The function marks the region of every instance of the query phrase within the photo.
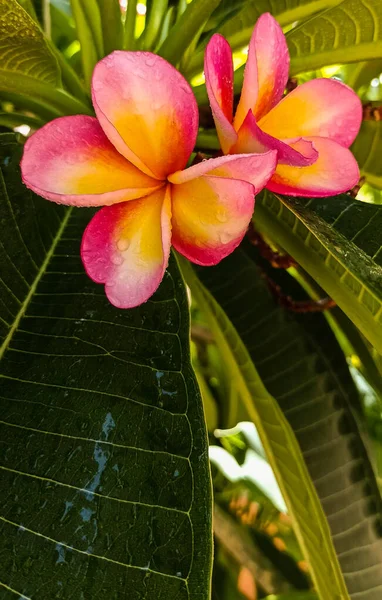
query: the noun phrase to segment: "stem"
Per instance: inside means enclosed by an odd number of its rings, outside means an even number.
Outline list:
[[[50,0],[42,0],[42,10],[43,26],[44,32],[47,38],[51,40],[51,21],[50,4]]]

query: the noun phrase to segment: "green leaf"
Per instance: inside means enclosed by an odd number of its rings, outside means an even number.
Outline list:
[[[100,11],[96,0],[70,0],[78,37],[81,47],[81,55],[84,77],[89,87],[94,68],[96,64],[104,55],[104,50],[102,34],[102,28]]]
[[[382,144],[382,132],[381,121],[363,121],[361,127],[360,131],[351,149],[355,156],[360,167],[361,175],[365,177],[368,183],[377,188],[382,189],[382,164],[381,160]]]
[[[317,600],[317,595],[313,592],[301,591],[303,592],[295,591],[294,592],[277,595],[272,594],[272,595],[266,597],[265,600]]]
[[[146,50],[153,50],[156,42],[159,36],[163,26],[163,22],[166,16],[168,8],[168,0],[153,0],[147,3],[148,12],[146,15],[146,23],[144,31],[142,35],[142,48]]]
[[[288,45],[291,56],[290,75],[316,69],[326,65],[358,62],[382,57],[382,3],[378,0],[344,0],[331,2],[331,8],[293,29],[287,36]]]
[[[358,402],[358,394],[349,372],[345,358],[323,314],[298,314],[287,311],[275,301],[266,283],[267,276],[281,286],[282,292],[296,300],[306,300],[306,294],[298,283],[285,271],[272,269],[265,261],[260,261],[254,248],[249,248],[246,253],[240,248],[216,267],[197,271],[203,282],[221,305],[235,327],[269,393],[276,399],[295,434],[330,526],[334,545],[342,568],[350,596],[367,600],[378,600],[382,589],[382,539],[378,521],[381,509],[381,499],[372,469],[353,412]],[[305,524],[313,525],[312,515]],[[271,424],[270,418],[263,418],[264,423]],[[258,409],[262,405],[253,397]],[[314,536],[305,530],[304,535]],[[301,484],[301,494],[306,492]]]
[[[196,276],[190,264],[184,258],[181,263],[183,273],[191,290],[192,296],[207,320],[220,350],[227,370],[240,393],[247,410],[258,432],[269,462],[273,470],[289,512],[293,519],[296,534],[305,556],[309,563],[317,591],[321,600],[336,600],[340,597],[346,600],[348,596],[330,536],[329,528],[295,436],[275,399],[270,394],[264,386],[246,348],[233,325],[221,307]],[[240,316],[245,315],[245,306],[240,302],[236,309],[240,311]],[[248,277],[245,282],[245,287],[240,289],[239,295],[244,295],[248,282]],[[219,279],[219,285],[224,286],[225,279]],[[256,294],[251,299],[252,306],[256,301]],[[246,322],[247,330],[251,327]],[[227,296],[228,302],[232,298]]]
[[[267,192],[258,197],[255,215],[256,228],[266,233],[298,262],[336,302],[378,351],[382,352],[382,251],[381,247],[382,207],[360,202],[346,195],[329,198],[308,199],[304,198],[277,197],[271,193]]]
[[[27,125],[32,128],[37,129],[42,126],[44,122],[34,117],[27,116],[20,113],[0,112],[0,125],[10,128],[12,130],[16,127],[23,125]]]
[[[20,76],[57,86],[61,84],[60,70],[56,59],[51,51],[41,30],[33,19],[20,5],[16,0],[0,0],[0,92],[4,87],[4,78],[11,77],[16,80]]]
[[[14,0],[0,0],[0,96],[4,97],[8,93],[17,94],[24,98],[30,98],[35,110],[36,104],[41,103],[42,112],[37,114],[42,117],[47,111],[56,116],[81,113],[92,114],[91,110],[88,106],[61,89],[61,74],[56,55],[37,24],[23,8]]]
[[[248,44],[255,24],[260,15],[266,12],[270,12],[278,21],[282,27],[290,25],[295,22],[306,19],[315,14],[336,5],[341,0],[286,0],[275,2],[271,0],[247,0],[240,12],[226,22],[209,33],[220,32],[229,42],[233,51],[240,50]],[[204,47],[208,40],[205,40],[198,52],[192,58],[187,66],[187,76],[191,77],[203,69],[203,65]]]
[[[170,31],[168,36],[156,52],[172,64],[178,64],[187,49],[212,13],[219,4],[221,0],[193,0],[186,8]]]
[[[32,0],[18,0],[18,2],[33,19],[37,21],[37,17],[34,6]]]
[[[115,50],[123,49],[123,29],[121,9],[119,2],[119,0],[97,0],[100,12],[105,56]]]
[[[107,302],[103,290],[86,277],[79,256],[80,237],[89,218],[89,211],[77,209],[68,210],[34,196],[21,184],[18,166],[21,151],[12,134],[5,134],[0,140],[2,252],[1,322],[3,345],[1,351],[1,436],[0,581],[2,598],[13,598],[15,593],[26,598],[88,598],[92,600],[209,600],[211,558],[211,493],[207,442],[202,404],[189,357],[189,313],[185,287],[173,257],[158,293],[142,307],[127,311],[118,310]]]

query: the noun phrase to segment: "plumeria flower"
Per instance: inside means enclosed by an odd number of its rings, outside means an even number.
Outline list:
[[[327,196],[346,191],[353,187],[359,180],[359,169],[353,156],[348,149],[358,133],[362,117],[362,108],[360,100],[350,88],[338,81],[321,78],[304,83],[283,98],[283,94],[288,78],[290,58],[284,34],[275,19],[268,13],[262,15],[257,22],[250,42],[241,95],[235,116],[233,118],[233,69],[231,48],[225,38],[218,34],[212,36],[205,53],[205,73],[207,90],[223,154],[254,152],[276,149],[278,153],[277,169],[267,185],[270,190],[283,194],[303,196]]]
[[[253,212],[255,194],[265,185],[275,169],[277,153],[234,155],[204,161],[185,169],[195,144],[198,126],[198,111],[196,101],[188,84],[179,72],[163,59],[151,53],[116,51],[99,62],[95,67],[92,83],[92,99],[97,118],[81,115],[58,118],[37,131],[26,143],[21,166],[23,180],[27,187],[45,198],[62,204],[93,207],[104,206],[92,219],[84,232],[81,248],[81,256],[88,275],[96,282],[105,284],[105,291],[111,303],[120,308],[134,307],[146,301],[159,286],[167,266],[171,246],[190,260],[201,265],[214,265],[234,250],[243,238]]]

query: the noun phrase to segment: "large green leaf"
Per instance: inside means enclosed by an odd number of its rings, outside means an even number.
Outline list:
[[[357,392],[349,372],[345,358],[323,314],[298,314],[288,312],[275,301],[263,276],[264,272],[280,285],[285,293],[298,300],[305,299],[306,295],[297,282],[287,273],[268,268],[260,271],[257,264],[259,260],[253,249],[248,250],[249,254],[240,249],[216,267],[198,270],[200,277],[230,318],[247,349],[267,389],[277,400],[295,433],[330,526],[333,540],[344,575],[350,596],[364,600],[379,600],[382,592],[382,542],[379,521],[381,514],[380,496],[366,451],[353,414],[357,401]]]
[[[202,284],[187,261],[182,260],[182,269],[194,299],[207,320],[221,353],[226,368],[243,401],[250,417],[257,429],[269,462],[273,470],[286,504],[294,522],[296,535],[311,569],[311,573],[318,593],[321,600],[335,600],[348,598],[345,585],[330,536],[329,528],[295,436],[278,404],[265,387],[253,363],[246,347],[226,314],[210,293]],[[248,278],[239,290],[235,287],[235,292],[242,299],[245,295],[248,284]],[[238,304],[241,319],[246,313],[246,306],[240,300]],[[218,286],[224,287],[225,281],[219,278]],[[232,294],[225,297],[228,302],[236,297]],[[253,329],[251,324],[246,323],[247,330]],[[251,300],[253,306],[256,302],[256,295]],[[262,355],[266,361],[266,348]]]
[[[382,251],[381,247],[382,207],[363,203],[344,195],[329,198],[308,199],[284,197],[278,197],[266,191],[258,201],[255,214],[256,227],[268,234],[282,247],[298,261],[301,265],[336,302],[377,349],[382,352]]]
[[[4,73],[12,75],[16,80],[19,75],[58,86],[60,82],[60,70],[56,59],[48,45],[41,30],[33,19],[16,0],[0,0],[0,90]]]
[[[291,68],[289,72],[293,75],[305,71],[313,70],[326,65],[356,62],[382,57],[382,3],[378,0],[336,0],[330,3],[331,8],[298,26],[287,35],[288,45],[291,56]]]
[[[0,95],[11,93],[32,98],[34,103],[40,103],[44,111],[50,111],[53,117],[62,114],[91,113],[90,108],[61,89],[61,71],[56,54],[45,38],[39,26],[16,0],[0,0]]]
[[[1,316],[3,345],[1,351],[1,419],[0,598],[13,600],[15,593],[25,598],[64,598],[100,600],[209,600],[211,557],[211,491],[203,408],[189,358],[189,318],[185,287],[173,258],[158,293],[142,307],[126,312],[109,305],[101,288],[85,277],[79,256],[79,241],[90,212],[79,210],[67,210],[34,196],[22,186],[18,172],[19,148],[11,133],[0,138],[2,251]]]
[[[360,131],[351,149],[355,156],[359,165],[362,175],[366,177],[366,182],[382,190],[382,163],[381,159],[382,145],[382,129],[380,121],[373,121],[363,121]]]
[[[306,19],[315,14],[336,5],[341,0],[278,0],[275,2],[271,0],[247,0],[239,12],[232,18],[228,20],[209,33],[211,34],[217,31],[226,37],[234,51],[242,48],[248,44],[255,24],[260,15],[264,13],[269,12],[276,17],[279,23],[284,27],[292,24],[297,21]],[[201,70],[203,66],[203,59],[205,42],[199,50],[191,59],[187,66],[187,74],[191,76]]]

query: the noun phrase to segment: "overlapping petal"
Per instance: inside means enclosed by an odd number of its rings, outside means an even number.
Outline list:
[[[277,22],[269,13],[265,13],[258,19],[249,44],[248,57],[245,69],[243,85],[241,96],[234,120],[234,128],[238,131],[250,109],[258,121],[263,116],[280,101],[288,79],[289,67],[289,54],[285,38],[281,28]],[[279,137],[294,137],[291,135]]]
[[[117,152],[106,136],[95,118],[80,115],[59,118],[52,121],[40,129],[27,140],[21,164],[22,176],[24,182],[28,187],[41,196],[59,203],[82,206],[102,206],[142,197],[157,189],[161,183],[143,173]]]
[[[330,138],[347,147],[353,142],[359,130],[362,118],[362,106],[359,97],[346,85],[338,81],[330,79],[314,79],[299,86],[290,93],[259,122],[260,128],[271,135],[283,138],[317,136]]]
[[[174,185],[172,189],[172,221],[173,233],[172,244],[180,253],[193,262],[202,265],[207,266],[216,264],[232,252],[239,244],[244,236],[253,212],[254,204],[254,187],[248,182],[206,175],[179,185]]]
[[[236,141],[237,135],[232,125],[233,113],[233,67],[232,54],[230,46],[223,36],[219,34],[214,34],[208,44],[205,53],[204,68],[207,90],[210,102],[214,120],[220,142],[223,152],[227,153],[231,147]]]
[[[273,173],[276,166],[277,158],[277,154],[274,150],[261,154],[257,154],[229,155],[213,159],[205,160],[182,171],[178,171],[169,177],[169,181],[176,184],[182,184],[200,177],[204,175],[242,180],[250,183],[254,186],[255,193],[259,192],[266,184]]]
[[[302,168],[279,164],[273,176],[267,185],[271,191],[282,194],[296,196],[319,197],[331,196],[347,191],[357,184],[359,177],[359,169],[356,161],[350,150],[330,139],[318,137],[312,137],[307,140],[312,142],[319,154],[317,161],[313,165]]]
[[[81,256],[88,275],[97,283],[104,283],[106,295],[112,304],[120,308],[132,308],[146,301],[158,288],[168,263],[171,241],[171,211],[169,185],[145,198],[103,208],[92,219],[84,232],[81,248]]]
[[[278,160],[279,163],[302,167],[312,164],[317,160],[318,153],[313,147],[312,143],[300,138],[295,138],[286,142],[278,139],[266,133],[259,127],[251,110],[250,109],[238,133],[238,141],[230,151],[234,153],[243,153],[266,152],[270,150],[277,150]],[[294,147],[290,146],[293,142]]]
[[[97,117],[106,134],[118,151],[146,174],[162,179],[174,171],[184,168],[195,145],[198,125],[198,111],[195,98],[189,85],[180,73],[171,65],[160,57],[148,52],[131,52],[115,51],[97,64],[94,71],[92,83],[92,98]]]

